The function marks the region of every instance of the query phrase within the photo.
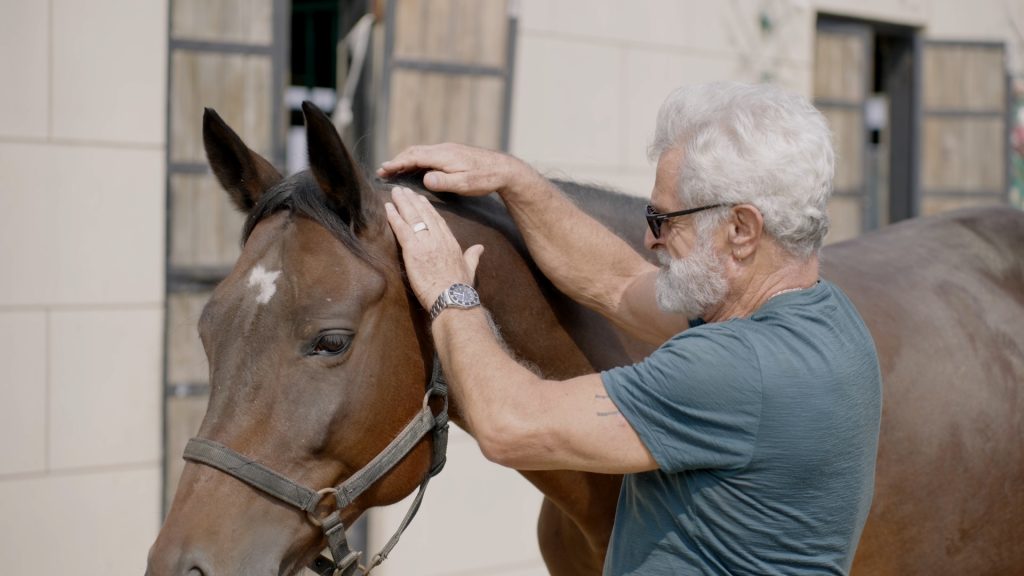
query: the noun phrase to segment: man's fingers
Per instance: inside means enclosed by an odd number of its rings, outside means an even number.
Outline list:
[[[421,220],[431,229],[436,232],[445,232],[450,234],[444,220],[426,197],[420,194],[414,192],[408,188],[404,188],[402,193],[416,205],[416,210]]]
[[[420,167],[414,159],[400,156],[391,160],[383,162],[377,172],[380,175],[391,175],[414,170]]]
[[[440,145],[413,146],[404,150],[390,160],[383,162],[378,170],[378,175],[385,176],[420,169],[447,169],[451,163],[457,160],[458,156],[453,154],[449,148],[442,144]]]
[[[421,212],[425,213],[429,212],[432,218],[430,224],[446,236],[457,242],[456,238],[448,225],[446,220],[441,216],[437,209],[424,195],[416,195],[422,205]]]
[[[419,225],[424,224],[429,228],[434,228],[433,214],[429,213],[418,199],[420,196],[407,188],[396,186],[391,190],[391,203],[395,210],[396,215],[410,233],[415,234]]]
[[[380,175],[394,174],[416,169],[418,166],[417,154],[411,147],[396,155],[395,158],[383,162],[377,172]]]
[[[410,226],[401,215],[395,205],[388,201],[385,206],[386,217],[400,245],[404,247],[407,243],[413,233]]]
[[[444,192],[459,192],[466,189],[467,174],[461,173],[449,174],[438,170],[434,170],[427,173],[424,177],[423,181],[426,188],[433,191]]]
[[[377,171],[377,174],[382,177],[386,177],[404,172],[413,170],[418,167],[414,164],[410,163],[404,159],[396,159],[394,160],[386,161],[381,164]]]
[[[396,186],[391,189],[391,199],[402,219],[411,227],[421,220],[420,219],[417,208],[408,196],[406,195],[401,187]]]
[[[498,190],[503,184],[501,173],[495,173],[496,164],[502,164],[502,155],[498,153],[455,144],[439,144],[413,146],[404,150],[392,159],[382,163],[376,174],[383,178],[388,178],[401,173],[424,170],[423,187],[436,192],[450,192],[463,195],[484,195]]]

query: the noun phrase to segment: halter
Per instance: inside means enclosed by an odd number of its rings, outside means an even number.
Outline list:
[[[189,440],[183,455],[184,459],[208,465],[236,478],[265,493],[305,513],[310,522],[322,530],[326,537],[332,560],[320,555],[308,568],[323,576],[349,576],[366,575],[385,560],[417,512],[430,479],[442,470],[445,464],[448,429],[448,388],[438,359],[435,354],[432,374],[420,411],[390,443],[366,465],[339,485],[316,490],[301,485],[221,444],[197,437]],[[358,564],[363,553],[350,550],[341,516],[341,512],[407,455],[421,439],[433,432],[433,448],[431,466],[420,485],[414,500],[394,535],[366,566]],[[334,496],[334,510],[322,517],[315,512],[327,495]],[[442,408],[435,417],[429,405],[430,398],[437,396],[443,399]]]

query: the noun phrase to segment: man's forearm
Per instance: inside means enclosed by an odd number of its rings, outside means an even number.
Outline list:
[[[493,462],[521,470],[547,470],[564,469],[611,473],[639,472],[657,469],[657,463],[610,398],[599,374],[586,374],[564,381],[545,380],[520,365],[502,346],[498,337],[493,333],[485,311],[481,307],[468,310],[445,311],[433,324],[432,333],[448,379],[453,399],[485,456]]]
[[[512,444],[518,451],[531,435],[523,428],[528,425],[527,416],[535,411],[528,406],[534,395],[529,392],[543,380],[515,361],[500,342],[484,309],[477,308],[470,310],[445,310],[433,323],[432,330],[438,354],[451,388],[450,392],[469,428],[487,458],[503,464]]]
[[[654,268],[620,238],[603,225],[581,210],[552,183],[531,169],[530,174],[518,179],[499,192],[525,239],[531,255],[543,272],[561,290],[574,299],[613,319],[616,315],[624,290],[638,277]]]

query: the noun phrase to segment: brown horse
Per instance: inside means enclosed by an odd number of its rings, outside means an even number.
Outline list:
[[[284,179],[210,111],[204,118],[204,138],[213,171],[239,207],[249,214],[243,251],[232,273],[217,287],[199,323],[210,365],[211,399],[199,435],[247,459],[235,467],[271,471],[307,487],[335,486],[361,472],[422,409],[433,356],[426,317],[404,284],[398,247],[382,214],[386,183],[369,183],[351,159],[325,115],[306,106],[310,171]],[[867,574],[1002,574],[1020,572],[1024,566],[1024,447],[1024,216],[1011,210],[989,210],[911,222],[825,250],[825,275],[844,288],[863,314],[878,344],[886,389],[875,501],[855,563],[855,571]],[[478,288],[511,350],[550,377],[562,379],[633,361],[649,351],[555,290],[533,266],[513,224],[497,199],[447,199],[437,204],[462,245],[484,244],[488,251],[477,272]],[[224,471],[193,460],[187,463],[169,515],[150,554],[150,575],[294,574],[325,547],[325,536],[298,510]],[[621,477],[577,472],[524,472],[546,496],[538,523],[541,550],[550,572],[559,576],[600,574],[615,511]],[[339,521],[348,524],[370,507],[392,503],[410,493],[430,472],[433,440],[425,436],[403,459],[339,511]],[[566,187],[580,205],[640,247],[642,201],[583,187]],[[306,511],[316,521],[325,504],[316,498]],[[448,411],[459,424],[458,406]]]

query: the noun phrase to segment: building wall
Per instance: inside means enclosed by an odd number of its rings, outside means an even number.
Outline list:
[[[0,1],[0,265],[0,565],[6,575],[66,572],[69,566],[78,574],[142,574],[146,552],[159,527],[160,394],[164,251],[164,141],[167,26],[165,1],[107,0]]]
[[[563,0],[554,2],[524,1],[516,76],[512,144],[512,151],[551,173],[563,173],[574,178],[607,183],[633,194],[647,195],[653,183],[653,168],[646,155],[659,105],[671,90],[683,84],[724,80],[759,81],[770,77],[785,87],[805,94],[810,91],[814,13],[807,3],[773,3],[780,18],[774,33],[766,37],[760,30],[756,3],[655,0],[627,3],[610,0]]]

